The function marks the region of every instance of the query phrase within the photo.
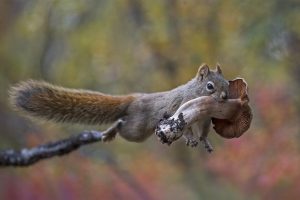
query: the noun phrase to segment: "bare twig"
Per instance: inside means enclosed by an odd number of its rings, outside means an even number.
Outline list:
[[[26,148],[19,150],[4,150],[0,151],[0,167],[9,166],[28,166],[33,164],[43,159],[50,158],[56,156],[62,156],[76,150],[80,147],[87,144],[94,143],[99,141],[103,141],[104,137],[113,133],[121,126],[122,121],[118,121],[104,132],[94,131],[85,131],[75,136],[70,137],[62,140],[47,143],[36,147],[30,148]]]

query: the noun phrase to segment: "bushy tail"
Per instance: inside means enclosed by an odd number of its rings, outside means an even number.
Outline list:
[[[50,120],[57,122],[66,122],[88,124],[98,124],[112,122],[125,115],[128,107],[135,98],[134,96],[114,96],[106,95],[101,93],[84,90],[67,89],[62,87],[55,86],[45,82],[29,80],[30,81],[22,82],[10,89],[10,101],[15,108],[20,111],[31,116],[43,119]]]

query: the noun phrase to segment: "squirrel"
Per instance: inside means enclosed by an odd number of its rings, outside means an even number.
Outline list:
[[[202,96],[211,96],[218,101],[223,101],[227,99],[229,86],[229,82],[224,79],[220,66],[218,64],[215,70],[210,70],[207,64],[201,64],[195,77],[187,83],[169,91],[153,93],[140,93],[117,96],[109,95],[98,92],[79,89],[69,89],[41,81],[30,80],[22,82],[11,88],[10,93],[10,101],[14,108],[24,114],[41,119],[57,122],[65,122],[98,125],[118,121],[119,124],[117,130],[109,131],[108,134],[103,135],[102,141],[109,141],[115,138],[118,132],[125,140],[136,142],[141,142],[153,134],[156,127],[162,118],[173,115],[182,104],[192,99]],[[211,118],[195,123],[184,135],[187,146],[196,146],[200,137],[206,138],[210,128]],[[198,138],[193,134],[198,133]]]

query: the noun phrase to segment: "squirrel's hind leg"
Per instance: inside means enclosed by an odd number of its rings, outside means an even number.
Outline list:
[[[192,125],[192,131],[196,134],[198,135],[200,141],[203,142],[205,148],[210,154],[213,150],[213,148],[208,139],[208,135],[210,127],[210,126],[211,121],[209,120],[211,119],[200,122],[197,122]]]
[[[124,124],[125,122],[124,120],[120,119],[118,120],[110,127],[104,132],[103,131],[102,140],[104,142],[108,142],[113,140],[114,139],[116,135]]]
[[[188,128],[188,129],[184,131],[183,136],[186,142],[186,145],[192,147],[196,147],[198,145],[198,141],[197,137],[195,137],[191,129],[192,128]]]

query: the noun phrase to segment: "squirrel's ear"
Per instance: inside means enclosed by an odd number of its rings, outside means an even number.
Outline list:
[[[222,72],[221,67],[219,63],[217,63],[216,67],[216,71],[220,74],[222,74]]]
[[[201,65],[198,70],[197,77],[199,79],[202,81],[210,72],[208,65],[204,63],[204,64]]]

